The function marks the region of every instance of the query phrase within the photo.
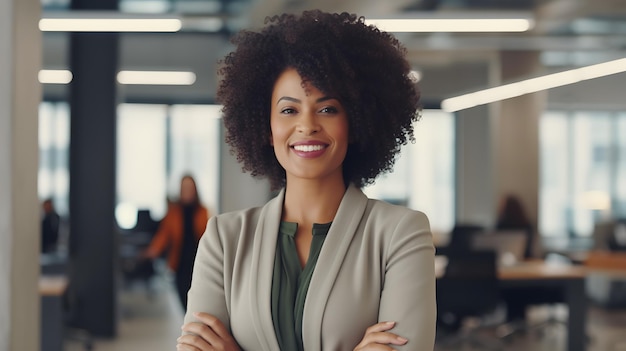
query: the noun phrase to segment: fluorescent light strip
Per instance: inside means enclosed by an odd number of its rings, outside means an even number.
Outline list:
[[[191,85],[195,83],[196,79],[195,73],[183,71],[120,71],[117,75],[117,79],[120,84],[135,85]]]
[[[453,112],[523,95],[592,79],[619,73],[626,72],[626,58],[607,62],[538,77],[483,90],[454,97],[443,100],[441,104],[443,110],[447,112]]]
[[[481,19],[443,19],[423,18],[421,19],[373,19],[365,20],[366,24],[375,26],[381,30],[389,32],[524,32],[530,30],[534,25],[534,21],[530,19],[513,18],[505,19],[500,18],[496,19],[485,18]]]
[[[144,19],[125,18],[44,18],[39,21],[39,28],[41,31],[62,32],[176,32],[180,30],[182,26],[182,20],[173,18],[167,19],[143,18]]]
[[[38,79],[40,83],[45,84],[69,84],[73,78],[73,74],[68,70],[40,70],[38,74]]]

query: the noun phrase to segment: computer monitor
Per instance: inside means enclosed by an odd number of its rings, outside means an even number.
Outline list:
[[[527,233],[524,231],[493,231],[478,235],[475,235],[472,239],[472,249],[477,250],[491,250],[495,251],[498,257],[498,264],[504,266],[509,266],[524,260],[524,256],[527,239]]]

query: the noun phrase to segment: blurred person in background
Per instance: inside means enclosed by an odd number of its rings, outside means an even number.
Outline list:
[[[187,306],[187,293],[191,285],[192,272],[198,243],[205,230],[209,216],[209,212],[201,203],[194,177],[187,175],[181,179],[180,196],[178,202],[171,202],[168,207],[168,211],[160,223],[159,228],[147,249],[142,254],[143,258],[154,259],[167,251],[167,258],[168,266],[175,274],[175,282],[180,301],[185,311]]]
[[[499,212],[496,224],[496,230],[504,231],[515,230],[523,231],[526,235],[526,243],[524,257],[527,259],[533,257],[534,235],[533,225],[529,219],[524,208],[521,200],[516,195],[509,194],[504,197],[500,205]]]
[[[55,209],[52,199],[46,199],[42,204],[43,212],[43,216],[41,224],[41,253],[51,253],[56,251],[59,237],[60,218]]]

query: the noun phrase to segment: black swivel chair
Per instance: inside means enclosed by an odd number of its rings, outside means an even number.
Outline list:
[[[140,258],[140,254],[148,247],[153,237],[158,230],[159,222],[153,220],[149,210],[145,209],[141,209],[137,211],[137,221],[135,227],[129,230],[120,231],[120,242],[119,246],[120,264],[125,284],[130,284],[136,282],[141,282],[145,285],[150,297],[153,293],[150,284],[150,280],[156,273],[151,260],[147,260]]]
[[[450,238],[449,242],[447,246],[438,248],[437,254],[446,255],[450,252],[467,251],[472,249],[472,243],[474,235],[482,234],[486,230],[483,226],[472,224],[456,224],[450,233]]]
[[[134,232],[144,232],[154,234],[157,230],[159,225],[158,221],[153,220],[149,209],[141,209],[137,211],[137,222],[135,226],[132,230]]]
[[[465,343],[486,350],[502,350],[502,344],[495,338],[482,338],[477,334],[484,327],[488,326],[484,323],[479,323],[471,328],[464,327],[464,322],[471,318],[480,320],[496,311],[500,303],[500,291],[497,273],[497,257],[494,251],[482,251],[461,250],[447,252],[448,261],[444,275],[437,280],[438,343],[447,347],[460,346]]]

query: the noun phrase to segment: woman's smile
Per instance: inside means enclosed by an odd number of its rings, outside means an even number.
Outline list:
[[[311,140],[309,141],[302,141],[293,143],[290,147],[297,156],[305,158],[316,158],[322,156],[325,152],[329,144],[318,141]]]

